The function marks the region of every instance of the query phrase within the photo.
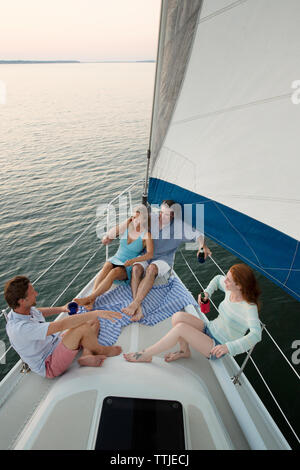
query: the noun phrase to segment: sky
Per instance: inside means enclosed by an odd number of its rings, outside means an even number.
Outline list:
[[[156,57],[161,0],[0,0],[0,60],[80,60],[85,61],[108,60],[154,60]]]

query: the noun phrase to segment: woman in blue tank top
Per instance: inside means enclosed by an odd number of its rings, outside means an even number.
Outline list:
[[[139,206],[134,210],[134,215],[121,224],[110,230],[102,239],[102,242],[105,246],[118,236],[120,237],[120,244],[117,252],[105,262],[95,281],[92,293],[87,297],[74,299],[79,305],[83,305],[88,308],[92,307],[94,302],[97,297],[107,291],[112,285],[114,281],[124,281],[130,284],[131,277],[132,265],[136,262],[146,261],[153,258],[153,241],[148,230],[148,216],[146,206]],[[145,248],[145,254],[140,255]]]

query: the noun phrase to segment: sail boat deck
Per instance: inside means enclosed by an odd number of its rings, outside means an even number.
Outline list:
[[[184,405],[186,422],[186,437],[188,448],[199,449],[230,449],[234,448],[245,449],[249,447],[214,374],[207,360],[194,350],[189,361],[182,359],[176,363],[166,364],[162,357],[154,357],[152,364],[132,364],[125,361],[122,356],[108,359],[102,368],[80,368],[75,361],[71,367],[63,376],[50,381],[31,373],[24,375],[14,388],[13,400],[9,398],[1,408],[1,422],[6,425],[1,427],[1,446],[17,448],[38,449],[84,449],[93,447],[102,402],[105,397],[110,395],[178,400]],[[136,345],[138,349],[156,340],[170,328],[170,319],[152,327],[135,324],[124,329],[118,342],[126,352]],[[159,386],[164,382],[164,388]]]
[[[233,409],[231,399],[239,405],[235,387],[231,381],[225,366],[226,361],[209,361],[196,351],[192,349],[192,357],[167,364],[162,355],[153,358],[152,364],[134,364],[126,362],[122,356],[108,358],[102,368],[81,368],[75,361],[67,372],[54,380],[45,379],[31,372],[27,374],[19,374],[20,364],[16,365],[1,384],[3,390],[0,417],[2,425],[0,429],[0,441],[2,449],[94,449],[103,401],[107,396],[131,397],[176,400],[182,404],[184,412],[185,441],[187,449],[215,449],[286,448],[284,441],[280,442],[274,433],[270,431],[269,417],[260,412],[257,401],[251,402],[252,391],[248,383],[244,387],[244,394],[242,408],[248,403],[250,417],[245,427],[251,429],[253,419],[257,429],[263,430],[263,435],[254,436],[254,440],[245,435],[245,428],[239,422]],[[124,352],[140,350],[157,341],[171,328],[171,318],[151,327],[138,324],[133,324],[123,329],[118,342]],[[93,279],[80,294],[84,295],[89,292]],[[185,309],[192,314],[198,315],[193,306],[189,306]],[[222,380],[226,382],[231,391],[228,396]],[[227,367],[234,367],[228,362]],[[243,409],[238,412],[243,414]]]

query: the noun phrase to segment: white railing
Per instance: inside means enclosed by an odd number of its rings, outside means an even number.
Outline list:
[[[132,200],[131,189],[136,186],[144,182],[144,180],[142,179],[132,184],[123,191],[117,196],[110,201],[111,202],[107,205],[106,212],[106,223],[107,231],[108,231],[110,223],[109,224],[109,219],[110,211],[112,204],[119,199],[125,194],[128,193],[129,199],[129,205],[130,213],[132,213],[133,206],[132,205]],[[109,255],[109,245],[106,245],[106,260],[108,259]]]
[[[274,339],[268,330],[265,324],[264,324],[260,321],[262,329],[265,331],[273,342],[276,347],[287,363],[299,380],[300,380],[300,377],[298,373],[285,355],[280,347]],[[181,254],[189,268],[195,278],[200,286],[201,286],[202,290],[204,290],[204,288],[193,272],[191,268],[188,264],[186,259],[183,254],[181,250],[180,249]],[[218,268],[223,275],[225,275],[225,273],[212,257],[210,255],[210,258],[213,262]],[[218,309],[211,299],[210,298],[210,301],[213,305],[218,312]]]
[[[106,214],[106,219],[107,231],[108,229],[109,219],[109,215],[112,204],[119,199],[125,194],[128,193],[129,197],[129,209],[132,213],[132,197],[131,190],[135,187],[139,185],[145,181],[142,179],[133,183],[125,189],[108,203],[106,209],[101,217],[104,218]],[[55,260],[51,263],[49,267],[38,276],[32,283],[33,285],[37,283],[54,265],[73,247],[92,226],[98,219],[94,219],[82,232]],[[102,243],[95,252],[83,266],[66,287],[54,301],[51,305],[52,308],[65,293],[74,282],[81,273],[95,256],[103,246]],[[3,316],[7,322],[7,314],[11,307],[6,307],[0,314],[0,318]],[[5,358],[7,354],[12,348],[11,344],[0,358],[0,362]],[[106,259],[108,256],[108,244],[106,247]]]

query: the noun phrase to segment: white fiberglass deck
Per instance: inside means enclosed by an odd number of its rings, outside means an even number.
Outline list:
[[[162,358],[156,356],[151,364],[135,364],[126,362],[122,356],[107,359],[104,366],[100,368],[80,368],[76,361],[64,375],[51,381],[36,376],[31,372],[23,378],[13,396],[9,398],[2,412],[7,408],[7,426],[0,428],[7,433],[11,423],[15,429],[11,436],[16,442],[6,443],[18,449],[80,449],[93,448],[103,399],[110,395],[126,397],[155,398],[181,401],[184,411],[186,444],[191,449],[218,449],[249,448],[236,422],[207,360],[196,354],[189,360],[183,360],[169,364],[165,363]],[[152,328],[136,324],[124,329],[118,342],[126,352],[151,343],[170,328],[170,319]],[[14,401],[19,394],[20,406],[30,414],[28,423],[19,435],[12,435],[17,431],[13,410],[10,406],[10,401]],[[30,394],[31,387],[40,390],[41,400],[34,412]],[[228,426],[232,431],[225,431]],[[4,416],[0,418],[2,425]],[[4,436],[0,436],[2,444]]]
[[[93,449],[95,444],[102,404],[105,397],[112,396],[176,400],[182,404],[184,412],[185,439],[187,449],[235,449],[266,448],[270,449],[287,448],[285,440],[274,428],[274,424],[250,385],[246,383],[241,387],[236,388],[232,383],[226,369],[231,368],[230,373],[234,372],[234,361],[230,360],[227,365],[225,360],[211,362],[192,349],[192,357],[167,364],[163,359],[163,355],[153,358],[152,364],[136,364],[126,362],[122,355],[107,359],[103,367],[99,368],[79,367],[76,361],[66,373],[54,380],[44,379],[31,372],[24,375],[19,373],[20,364],[1,382],[0,435],[0,449]],[[172,327],[170,318],[152,327],[136,324],[124,328],[117,344],[121,345],[124,352],[140,350],[161,338]],[[186,309],[197,314],[191,306]],[[82,293],[86,293],[90,287],[90,283]],[[241,401],[240,389],[244,395]]]

